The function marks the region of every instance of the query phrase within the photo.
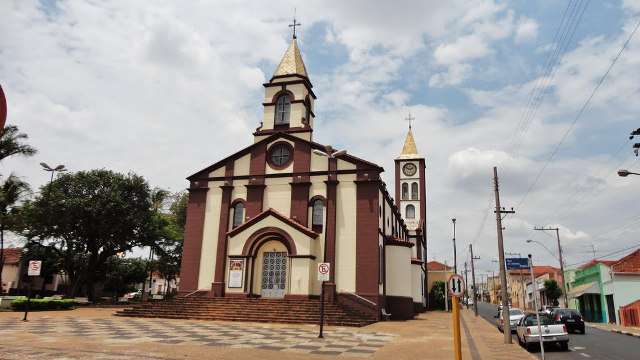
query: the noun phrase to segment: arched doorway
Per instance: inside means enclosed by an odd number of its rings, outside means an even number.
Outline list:
[[[290,256],[297,254],[295,245],[293,240],[288,233],[281,229],[273,227],[267,227],[259,230],[252,234],[246,242],[243,249],[243,255],[250,256],[252,261],[250,294],[259,295],[266,298],[282,298],[288,293],[291,270]]]
[[[254,289],[258,290],[260,296],[266,298],[284,298],[288,286],[289,260],[287,248],[279,240],[269,240],[260,246],[255,255],[254,260],[254,269],[256,276],[254,282]]]

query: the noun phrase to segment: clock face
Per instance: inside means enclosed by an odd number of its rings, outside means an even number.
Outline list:
[[[407,176],[414,176],[417,170],[416,166],[412,163],[408,163],[403,166],[403,173]]]

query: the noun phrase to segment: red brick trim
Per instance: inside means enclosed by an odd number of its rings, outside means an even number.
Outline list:
[[[401,183],[400,178],[400,161],[395,159],[395,206],[399,208],[400,204]]]
[[[314,298],[314,296],[312,295],[294,294],[285,294],[284,297],[285,300],[305,300]]]
[[[314,260],[316,259],[316,256],[312,255],[290,255],[287,257],[292,258],[306,258]]]
[[[225,295],[225,297],[236,298],[249,298],[250,296],[250,294],[245,292],[241,293],[227,292]]]
[[[187,215],[186,219],[181,270],[181,281],[180,285],[181,291],[193,291],[198,289],[198,283],[203,236],[204,224],[206,209],[206,203],[208,188],[198,188],[194,189],[189,189],[189,199],[187,209]]]
[[[360,295],[363,294],[378,294],[379,290],[379,282],[378,276],[373,274],[379,274],[380,259],[379,250],[379,221],[378,217],[379,203],[379,180],[364,181],[355,181],[356,185],[356,252],[358,255],[356,258],[356,293]]]
[[[328,180],[325,181],[327,198],[326,205],[326,218],[325,241],[325,247],[324,262],[330,263],[330,266],[333,271],[330,272],[330,282],[334,282],[336,270],[335,261],[337,212],[337,187],[339,182],[336,179],[337,177],[334,172],[337,167],[337,160],[334,158],[328,158],[329,168]]]
[[[414,246],[414,244],[408,241],[406,241],[396,238],[392,237],[388,237],[384,240],[385,245],[392,246],[398,246],[409,247],[409,248]]]
[[[424,225],[426,222],[426,181],[425,176],[426,178],[425,168],[426,168],[424,159],[418,160],[419,164],[419,179],[420,195],[419,199],[420,205],[420,219]]]
[[[276,240],[282,242],[285,246],[287,248],[289,256],[296,256],[297,254],[295,243],[291,236],[285,231],[281,229],[273,227],[265,227],[254,232],[246,241],[242,251],[242,255],[247,256],[255,256],[257,251],[263,243],[272,240]]]
[[[269,216],[273,216],[278,219],[293,227],[297,230],[312,238],[317,238],[318,234],[290,219],[284,215],[271,208],[250,219],[246,222],[236,228],[232,230],[227,233],[228,236],[232,237],[243,231],[247,228],[255,224],[265,218]]]
[[[411,264],[416,265],[422,265],[423,263],[423,261],[419,259],[411,259]]]
[[[385,300],[387,307],[391,314],[391,319],[396,320],[406,320],[414,318],[414,312],[413,299],[409,297],[391,296],[387,295]]]
[[[222,190],[222,196],[220,206],[220,214],[218,230],[218,241],[216,251],[216,260],[214,276],[213,296],[224,296],[224,284],[226,263],[227,241],[227,237],[226,235],[229,224],[229,215],[230,213],[229,208],[233,187],[228,185],[219,186]]]

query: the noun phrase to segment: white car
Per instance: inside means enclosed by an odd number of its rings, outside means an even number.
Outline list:
[[[516,308],[511,308],[513,309],[509,309],[509,313],[510,331],[515,331],[516,327],[519,322],[526,314],[520,309]],[[497,326],[500,331],[504,331],[503,321],[502,314],[502,310],[500,310],[498,315]]]
[[[567,351],[568,349],[569,337],[566,326],[562,324],[556,324],[550,316],[544,313],[539,313],[543,340],[543,344],[552,343],[559,344],[562,350]],[[524,316],[517,325],[516,332],[519,343],[528,350],[533,346],[539,343],[539,336],[537,320],[535,313],[531,313]]]

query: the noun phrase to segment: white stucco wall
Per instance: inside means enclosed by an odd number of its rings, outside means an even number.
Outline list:
[[[412,283],[411,254],[411,250],[409,247],[401,246],[386,246],[386,294],[392,296],[413,297],[412,288]]]
[[[411,286],[413,302],[416,303],[423,303],[422,289],[423,285],[422,278],[422,269],[421,265],[417,264],[411,264],[411,274],[412,272],[411,279],[412,279]]]
[[[219,187],[224,183],[220,181],[210,181],[208,187],[207,198],[205,214],[201,254],[198,282],[198,289],[203,290],[210,290],[213,280],[215,265],[217,248],[218,232],[218,226],[220,218],[220,206],[222,195],[222,191]]]
[[[290,216],[291,206],[291,184],[290,186],[291,179],[287,176],[282,178],[269,178],[265,179],[266,186],[263,197],[263,209],[265,210],[271,208],[288,217]]]
[[[356,204],[356,185],[353,181],[357,179],[355,174],[338,175],[337,198],[336,247],[336,288],[338,292],[355,292],[356,288],[356,228],[355,224]]]

